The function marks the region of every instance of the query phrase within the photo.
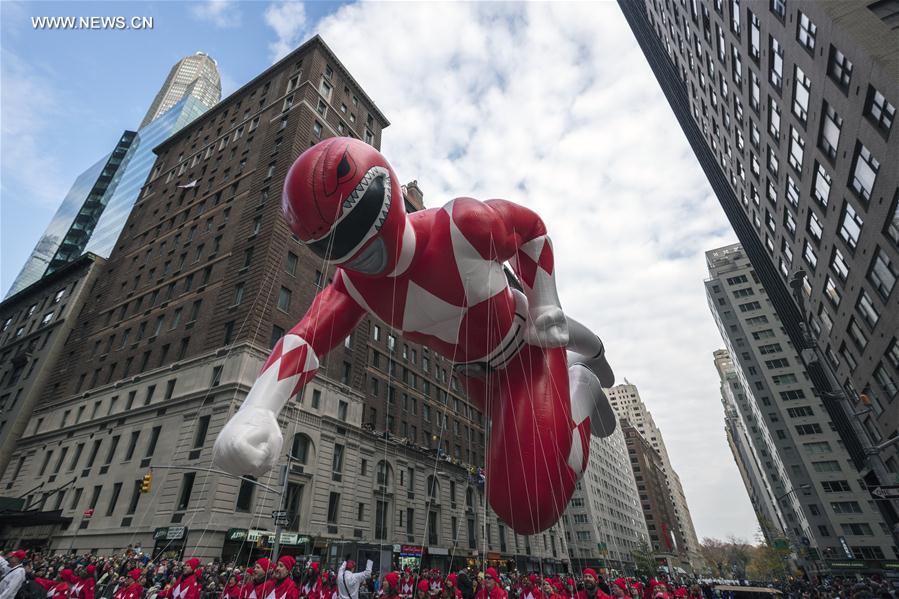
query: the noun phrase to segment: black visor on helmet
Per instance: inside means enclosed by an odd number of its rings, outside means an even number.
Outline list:
[[[362,242],[376,224],[385,200],[385,183],[388,175],[379,175],[372,179],[363,195],[344,218],[340,220],[330,233],[324,237],[306,244],[315,254],[324,259],[332,261],[343,259]]]

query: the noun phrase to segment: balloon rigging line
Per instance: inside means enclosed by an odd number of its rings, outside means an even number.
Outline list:
[[[234,341],[230,345],[222,362],[222,365],[227,364],[229,358],[237,342],[244,327],[252,314],[256,304],[259,298],[259,294],[257,294],[249,310],[241,323]],[[194,431],[200,416],[200,412],[205,405],[208,398],[212,390],[212,385],[207,389],[197,409],[194,419],[188,430]],[[150,512],[150,510],[145,510],[141,517],[130,538],[129,543],[131,545]],[[198,512],[194,510],[189,519],[186,527],[192,523]],[[200,491],[201,495],[208,479],[209,473],[205,473],[204,482]],[[252,343],[255,343],[255,339],[258,332],[258,327],[261,322],[261,318],[257,325]],[[159,553],[167,551],[172,542],[168,542]],[[151,497],[155,500],[156,494],[162,486],[161,483]],[[231,402],[237,397],[237,388],[235,387]],[[259,289],[264,288],[265,279]],[[201,541],[205,533],[205,529],[200,538]],[[271,286],[269,290],[269,296],[271,291]],[[209,521],[206,526],[208,529]]]

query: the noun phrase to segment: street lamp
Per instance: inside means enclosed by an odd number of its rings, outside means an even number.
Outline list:
[[[798,487],[794,488],[787,492],[777,497],[775,501],[779,503],[780,500],[799,490],[806,490],[811,488],[811,484],[803,484]]]

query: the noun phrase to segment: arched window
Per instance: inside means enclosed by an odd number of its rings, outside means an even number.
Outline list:
[[[309,436],[303,433],[296,433],[293,438],[291,453],[293,459],[298,463],[304,465],[308,465],[314,458],[314,446]]]
[[[382,460],[378,462],[376,470],[376,485],[391,487],[393,483],[393,473],[392,468],[388,462]]]
[[[429,500],[433,503],[439,503],[439,483],[434,475],[428,477],[427,481],[427,485]]]

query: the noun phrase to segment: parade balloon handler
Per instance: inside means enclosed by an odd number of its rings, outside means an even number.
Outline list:
[[[373,564],[371,560],[367,560],[365,570],[361,572],[355,572],[356,565],[355,561],[347,558],[341,565],[337,573],[337,587],[340,599],[359,599],[359,590],[363,582],[371,576]]]
[[[553,246],[542,219],[530,209],[505,200],[454,199],[442,207],[407,214],[398,177],[383,155],[371,146],[353,138],[334,137],[310,147],[292,165],[283,184],[282,211],[293,233],[325,264],[337,265],[333,281],[316,296],[306,314],[276,345],[242,405],[217,436],[213,462],[232,475],[263,475],[280,459],[283,440],[276,417],[290,397],[296,396],[316,373],[320,359],[348,336],[367,312],[405,335],[452,360],[469,397],[491,421],[487,461],[487,497],[494,512],[519,534],[535,534],[557,523],[587,466],[591,433],[602,438],[613,433],[617,420],[601,388],[615,384],[600,338],[563,312],[556,292]],[[510,264],[524,292],[511,288],[503,264]]]

